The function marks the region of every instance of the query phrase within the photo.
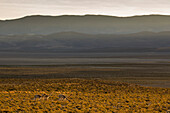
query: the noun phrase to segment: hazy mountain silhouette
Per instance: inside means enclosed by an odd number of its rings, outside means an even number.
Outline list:
[[[46,51],[50,52],[55,51],[68,52],[68,51],[75,52],[75,51],[80,52],[120,52],[139,52],[160,51],[170,51],[170,32],[166,31],[168,32],[161,32],[157,33],[151,32],[142,32],[130,34],[119,34],[121,35],[115,34],[88,34],[73,32],[62,32],[53,34],[45,35],[1,35],[0,38],[0,51]]]
[[[127,34],[140,32],[147,31],[153,32],[170,31],[170,16],[158,15],[137,16],[131,17],[116,17],[112,16],[94,15],[76,16],[72,15],[56,16],[41,16],[38,15],[34,16],[29,16],[18,19],[2,21],[0,21],[0,35],[7,35],[14,34],[12,35],[31,34],[40,34],[38,35],[45,34],[49,34],[63,32],[70,32],[70,31],[89,34]]]

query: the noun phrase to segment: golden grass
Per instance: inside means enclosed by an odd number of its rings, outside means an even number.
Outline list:
[[[44,112],[59,113],[68,112],[72,113],[73,112],[88,113],[88,112],[92,113],[96,112],[98,113],[102,112],[111,113],[130,113],[134,112],[139,113],[144,113],[148,112],[153,113],[166,112],[170,107],[170,88],[162,88],[142,87],[137,85],[118,82],[110,81],[112,80],[90,79],[0,79],[0,112]],[[49,99],[50,100],[46,100],[34,101],[33,99],[36,94],[40,95],[43,93],[50,94],[52,91],[53,93]],[[68,98],[71,102],[58,100],[58,94],[64,94],[67,96],[72,95]]]

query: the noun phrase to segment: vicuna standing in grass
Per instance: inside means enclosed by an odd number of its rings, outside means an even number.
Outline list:
[[[49,95],[45,94],[40,95],[36,95],[34,96],[34,100],[40,99],[39,100],[43,99],[44,100],[48,100],[50,96],[51,96],[53,92]]]
[[[41,100],[42,96],[40,95],[35,95],[33,100],[37,101],[35,100],[38,100],[36,99]]]
[[[59,100],[68,100],[69,102],[71,101],[67,99],[69,98],[67,97],[65,95],[61,94],[59,94],[58,98],[59,96]],[[72,95],[69,96],[70,97]]]

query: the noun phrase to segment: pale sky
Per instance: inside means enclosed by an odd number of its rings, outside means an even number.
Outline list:
[[[123,16],[144,15],[155,14],[170,15],[170,0],[0,0],[0,20],[18,18],[29,15],[51,15],[55,16],[60,15],[83,15],[87,14],[104,15]]]

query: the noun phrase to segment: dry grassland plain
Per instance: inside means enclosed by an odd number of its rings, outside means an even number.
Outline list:
[[[132,112],[141,113],[166,113],[170,108],[170,75],[170,64],[142,64],[133,63],[129,64],[107,64],[67,65],[58,65],[52,66],[48,65],[44,66],[0,66],[0,112],[43,112],[41,113],[49,112],[54,113],[58,112],[65,113],[95,113],[93,112],[100,113],[134,113]],[[34,95],[41,95],[44,94],[51,95],[48,100],[40,99],[34,100]],[[59,94],[62,94],[69,98],[63,100],[59,99]]]

